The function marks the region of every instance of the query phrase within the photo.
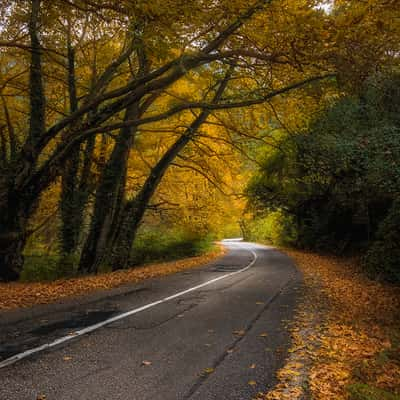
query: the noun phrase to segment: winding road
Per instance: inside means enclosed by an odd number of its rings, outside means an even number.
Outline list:
[[[0,313],[0,400],[35,400],[42,394],[46,400],[190,400],[250,400],[260,391],[264,392],[275,384],[275,373],[283,363],[290,341],[287,326],[293,315],[294,306],[301,291],[301,276],[287,256],[270,247],[228,239],[224,244],[229,250],[227,255],[207,265],[161,278],[146,280],[140,283],[75,299],[59,304],[36,307],[31,309]]]

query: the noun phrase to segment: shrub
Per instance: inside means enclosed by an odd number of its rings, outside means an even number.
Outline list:
[[[396,201],[393,205],[385,219],[380,224],[376,235],[376,239],[369,248],[364,259],[364,264],[368,273],[376,277],[380,277],[393,282],[400,281],[400,201]]]
[[[132,249],[130,263],[134,265],[158,261],[164,261],[199,255],[211,249],[212,243],[212,236],[202,235],[187,229],[177,228],[168,230],[160,228],[149,228],[140,232],[136,238]]]
[[[59,268],[59,263],[60,257],[56,255],[30,254],[32,255],[25,255],[25,261],[23,270],[21,274],[21,281],[39,281],[54,280],[65,276],[65,271]]]
[[[275,245],[293,245],[297,240],[297,230],[293,218],[290,217],[279,211],[269,213],[265,216],[256,218],[246,225],[246,240],[266,242]]]

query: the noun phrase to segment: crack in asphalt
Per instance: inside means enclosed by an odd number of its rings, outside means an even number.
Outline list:
[[[213,292],[211,291],[218,292],[223,292],[239,284],[240,282],[240,284],[251,278],[254,274],[254,273],[249,272],[248,275],[243,278],[242,276],[242,278],[224,286],[225,287],[211,289],[206,292]]]
[[[112,330],[123,330],[134,329],[140,331],[149,330],[160,327],[165,324],[169,322],[182,315],[187,313],[199,305],[203,301],[207,298],[201,294],[206,294],[214,292],[223,292],[251,278],[253,274],[250,274],[244,278],[235,281],[221,288],[214,288],[207,290],[203,290],[199,291],[197,296],[192,296],[189,298],[185,298],[179,299],[176,303],[178,306],[187,301],[194,300],[198,300],[198,302],[196,303],[189,304],[188,307],[159,322],[158,323],[143,327],[139,327],[133,324],[129,324],[128,326],[120,327],[113,325],[106,326],[105,329]]]
[[[202,301],[206,300],[206,297],[201,295],[216,292],[223,292],[233,287],[238,284],[243,282],[251,278],[253,274],[250,274],[243,279],[234,281],[234,282],[221,288],[214,288],[212,289],[199,291],[197,296],[193,296],[188,298],[179,299],[176,303],[178,306],[187,301],[194,300],[198,300],[198,302],[196,303],[189,304],[188,307],[174,314],[170,317],[159,322],[145,327],[139,327],[133,324],[131,324],[125,327],[121,327],[110,325],[105,327],[105,329],[114,330],[121,330],[134,329],[140,331],[149,330],[160,327],[165,324],[187,313],[199,305]]]
[[[234,350],[238,345],[246,336],[263,314],[283,292],[290,284],[296,278],[294,273],[279,289],[269,300],[243,330],[244,330],[244,334],[238,337],[233,341],[231,345],[226,347],[222,354],[217,358],[211,368],[215,371],[222,363],[226,358],[229,355],[228,350]],[[202,373],[197,380],[190,389],[187,393],[181,400],[189,400],[207,380],[210,374],[206,374]]]
[[[134,324],[130,324],[126,326],[122,327],[115,326],[115,324],[111,325],[105,327],[105,329],[112,330],[122,330],[134,329],[140,331],[150,330],[156,328],[160,327],[165,324],[187,313],[199,305],[202,301],[206,300],[206,296],[202,295],[203,294],[213,293],[218,292],[223,292],[251,278],[253,274],[250,274],[243,279],[235,281],[221,288],[214,288],[207,290],[203,290],[199,291],[197,296],[191,296],[190,298],[186,298],[178,299],[176,303],[179,307],[183,303],[187,301],[194,300],[198,300],[198,302],[189,304],[186,308],[159,322],[158,323],[143,327],[140,327]]]
[[[189,304],[185,309],[178,311],[180,312],[175,313],[170,317],[159,322],[158,323],[143,327],[140,327],[136,325],[132,324],[122,327],[114,326],[110,325],[103,328],[110,330],[119,330],[121,331],[130,329],[134,329],[140,331],[149,330],[160,327],[163,325],[188,312],[192,309],[198,306],[201,303],[192,303],[194,304]],[[126,321],[125,324],[123,325],[126,325]]]
[[[58,344],[60,352],[39,360],[20,364],[19,369],[5,371],[5,383],[0,389],[0,398],[30,398],[33,392],[40,391],[55,398],[114,398],[117,393],[120,398],[197,400],[253,397],[256,391],[265,389],[275,382],[274,375],[287,353],[290,337],[282,315],[290,322],[292,314],[286,311],[287,307],[291,309],[296,299],[292,289],[301,277],[290,260],[274,251],[252,246],[243,246],[243,250],[249,250],[259,262],[250,262],[256,267],[248,272],[193,291],[183,291],[181,297],[170,296],[162,299],[169,299],[168,307],[156,302],[148,304],[160,305],[147,315],[137,319],[133,314],[126,315],[126,325],[114,321],[101,329],[114,329],[95,337],[89,332],[80,345],[67,350],[66,343]],[[161,296],[185,284],[203,282],[207,279],[214,282],[221,272],[230,272],[237,269],[220,262],[216,265],[221,271],[202,270],[186,280],[186,275],[175,279],[171,277],[166,288],[162,288],[158,280],[150,281],[151,293],[133,299],[139,305],[155,296]],[[37,330],[25,323],[28,333],[44,334],[50,329],[52,337],[58,321],[51,315],[49,320],[37,321]],[[131,306],[131,298],[112,305],[120,312],[126,313],[126,309]],[[268,339],[258,339],[263,329],[267,329]],[[88,310],[96,320],[97,306]],[[248,387],[249,378],[257,381],[257,386]],[[143,367],[143,360],[151,360],[152,367]],[[257,365],[257,369],[249,369],[249,364]],[[66,314],[67,320],[75,316]],[[214,367],[208,372],[206,367]],[[236,257],[231,263],[237,263]]]

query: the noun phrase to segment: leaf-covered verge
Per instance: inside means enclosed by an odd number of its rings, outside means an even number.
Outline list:
[[[91,275],[68,279],[60,279],[52,282],[16,283],[0,283],[0,310],[4,310],[50,303],[69,297],[77,296],[98,290],[114,288],[125,284],[138,282],[146,279],[158,277],[175,273],[184,270],[194,268],[208,263],[224,254],[226,250],[221,246],[212,248],[213,250],[200,256],[187,258],[175,261],[147,265],[130,269],[122,270],[101,274],[95,276]]]
[[[293,258],[304,275],[305,294],[298,307],[295,321],[291,327],[293,343],[284,366],[278,373],[279,384],[267,394],[260,395],[258,399],[273,400],[293,400],[302,399],[325,400],[400,400],[400,321],[399,317],[400,295],[400,287],[370,280],[362,273],[357,260],[331,257],[303,251],[285,250]]]

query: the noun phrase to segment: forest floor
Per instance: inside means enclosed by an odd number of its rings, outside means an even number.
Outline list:
[[[400,288],[371,280],[361,273],[357,260],[337,258],[299,251],[285,250],[296,262],[304,277],[305,293],[298,307],[295,320],[290,327],[293,341],[285,365],[278,373],[279,383],[274,390],[265,395],[260,394],[259,399],[276,400],[288,399],[292,400],[312,398],[314,400],[400,400]]]
[[[139,282],[146,279],[158,277],[171,274],[188,269],[195,268],[208,263],[225,254],[226,250],[221,246],[213,247],[213,250],[203,255],[167,262],[151,264],[113,272],[71,278],[59,279],[55,281],[43,282],[26,282],[0,283],[0,311],[51,303],[70,297],[78,296],[99,290],[114,288],[126,284]]]

